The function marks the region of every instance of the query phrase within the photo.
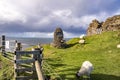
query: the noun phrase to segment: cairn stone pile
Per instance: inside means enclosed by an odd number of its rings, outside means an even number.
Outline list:
[[[101,32],[110,31],[115,31],[120,30],[120,15],[118,15],[111,17],[107,18],[105,22],[100,22],[97,20],[93,20],[91,24],[90,22],[88,29],[87,30],[87,35],[90,36],[88,35],[100,34]]]
[[[64,39],[64,35],[62,29],[58,27],[58,29],[57,27],[54,33],[54,39],[52,44],[51,45],[56,48],[65,48],[66,46],[65,40]]]

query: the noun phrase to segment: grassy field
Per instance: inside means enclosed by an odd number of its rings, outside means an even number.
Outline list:
[[[79,38],[74,38],[70,40],[67,42],[68,46],[67,48],[63,49],[57,49],[52,47],[48,44],[44,45],[44,54],[43,67],[46,75],[50,75],[52,80],[77,80],[75,76],[75,73],[79,70],[81,65],[83,61],[88,60],[92,63],[93,63],[94,69],[91,76],[92,80],[120,80],[120,49],[116,48],[117,44],[120,44],[120,32],[119,31],[115,32],[107,32],[100,34],[102,35],[97,35],[85,37],[86,42],[84,45],[78,44]],[[0,55],[0,80],[13,80],[13,63],[8,60]]]
[[[7,59],[1,55],[1,52],[0,55],[0,80],[13,80],[14,76],[14,74],[13,69],[14,71],[13,67],[14,67],[12,62],[9,61],[9,59]]]
[[[117,44],[120,43],[120,36],[119,32],[108,32],[104,33],[100,34],[102,35],[97,35],[86,37],[85,36],[86,44],[84,45],[78,44],[79,38],[75,38],[70,40],[67,42],[68,46],[68,48],[64,49],[56,49],[52,47],[49,46],[51,45],[44,45],[44,54],[45,58],[44,62],[46,62],[51,67],[53,71],[50,75],[54,78],[53,72],[57,74],[64,80],[76,80],[75,74],[79,69],[83,61],[88,60],[93,63],[94,67],[94,69],[91,76],[92,80],[120,80],[120,49],[117,49]]]

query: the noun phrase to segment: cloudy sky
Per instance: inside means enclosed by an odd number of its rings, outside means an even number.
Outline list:
[[[65,37],[75,37],[85,33],[86,29],[87,29],[89,24],[92,21],[90,20],[96,19],[100,21],[103,21],[108,17],[115,15],[119,15],[120,13],[120,0],[0,0],[0,35],[5,34],[6,36],[15,37],[53,37],[53,31],[54,31],[56,27],[60,27],[63,29]]]

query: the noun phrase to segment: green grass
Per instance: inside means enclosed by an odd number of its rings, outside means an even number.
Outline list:
[[[68,41],[67,44],[69,45],[68,48],[64,49],[58,49],[51,47],[49,46],[51,45],[44,45],[45,50],[44,51],[44,55],[46,59],[45,62],[47,62],[54,72],[55,72],[64,80],[76,80],[75,74],[79,69],[83,61],[88,60],[93,63],[94,67],[94,69],[91,76],[93,80],[120,80],[120,49],[117,49],[117,44],[120,43],[120,39],[119,32],[106,32],[99,35],[97,35],[85,37],[86,43],[85,45],[78,44],[79,38],[75,38]],[[51,77],[55,77],[55,76],[51,74]]]
[[[13,78],[14,72],[13,71],[13,67],[14,67],[12,62],[7,59],[1,55],[1,52],[0,54],[0,80],[12,80]]]
[[[52,80],[54,79],[60,80],[61,77],[62,79],[63,80],[77,80],[75,76],[75,73],[79,70],[81,65],[83,61],[88,60],[93,63],[94,69],[91,76],[92,80],[120,80],[120,49],[117,49],[117,44],[120,44],[120,32],[118,31],[114,32],[107,32],[103,33],[100,35],[96,35],[85,37],[85,41],[86,41],[84,45],[78,44],[79,38],[74,38],[70,40],[67,42],[68,46],[67,48],[63,49],[57,49],[52,47],[48,44],[44,45],[44,52],[43,69],[45,70],[45,74],[51,76]],[[14,75],[13,72],[13,63],[9,60],[5,58],[0,55],[0,80],[13,80]],[[32,49],[30,48],[26,49],[28,50]],[[11,58],[13,55],[10,54]],[[35,45],[34,47],[36,47]]]

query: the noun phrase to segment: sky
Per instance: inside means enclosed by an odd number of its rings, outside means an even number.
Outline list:
[[[116,15],[120,15],[120,0],[0,0],[0,35],[5,35],[9,37],[39,37],[48,38],[53,37],[53,34],[56,28],[58,27],[62,28],[62,29],[64,33],[64,37],[69,38],[74,37],[78,37],[81,35],[86,33],[86,28],[87,30],[88,26],[93,19],[96,19],[100,21],[105,21],[106,18]]]

